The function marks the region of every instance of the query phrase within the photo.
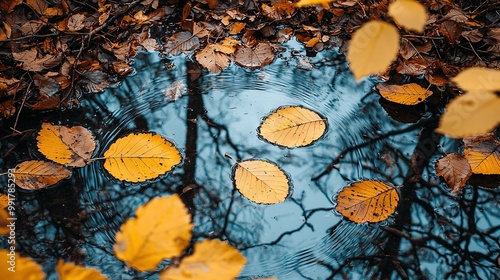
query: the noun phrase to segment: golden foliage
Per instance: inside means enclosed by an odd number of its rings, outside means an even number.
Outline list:
[[[10,271],[7,269],[11,266],[10,259],[10,251],[5,249],[0,249],[0,263],[2,263],[0,271],[0,279],[11,280],[41,280],[45,278],[45,274],[42,269],[40,265],[31,259],[26,257],[23,257],[18,254],[15,255],[15,262],[14,264],[15,268],[15,272]]]
[[[160,135],[152,133],[132,133],[115,141],[104,154],[104,168],[114,177],[120,180],[132,182],[143,182],[147,180],[156,178],[171,170],[174,166],[180,163],[182,159],[180,153],[174,145]]]
[[[438,175],[444,178],[450,191],[452,195],[457,195],[465,185],[468,180],[472,174],[472,170],[470,165],[468,161],[463,156],[458,154],[452,153],[438,160],[436,164],[436,168]]]
[[[49,162],[34,160],[20,162],[15,168],[15,172],[13,173],[16,179],[16,184],[21,188],[28,190],[37,190],[43,188],[49,187],[70,176],[71,172],[65,167],[61,165]]]
[[[195,57],[197,61],[211,72],[216,73],[220,72],[229,65],[230,59],[229,55],[235,52],[236,48],[239,44],[237,40],[231,37],[228,37],[216,44],[209,44],[202,50],[196,53]]]
[[[472,169],[472,172],[476,174],[500,174],[500,139],[493,134],[488,134],[482,136],[464,139],[465,146],[464,151],[464,156],[468,161]]]
[[[406,84],[400,85],[389,85],[380,83],[376,86],[383,98],[392,102],[407,105],[415,105],[423,101],[432,94],[432,91],[424,89],[419,85],[415,83]]]
[[[60,280],[104,280],[109,278],[102,275],[100,271],[93,268],[88,268],[76,265],[73,263],[65,263],[61,259],[57,264],[56,269]]]
[[[233,178],[235,186],[243,196],[256,203],[273,204],[283,202],[289,193],[289,180],[287,176],[279,167],[272,163],[261,160],[246,160],[236,164],[233,173]]]
[[[288,106],[284,107],[281,107],[267,116],[258,128],[259,134],[265,140],[273,144],[289,148],[300,147],[309,145],[323,136],[327,128],[327,123],[326,119],[314,111],[298,106]]]
[[[116,235],[116,244],[113,246],[116,257],[126,262],[130,266],[135,268],[140,271],[153,270],[163,259],[179,256],[189,243],[193,226],[191,223],[191,218],[187,210],[179,196],[176,194],[168,197],[162,197],[153,199],[136,210],[136,217],[130,219],[122,225],[121,229]]]
[[[466,91],[500,91],[500,70],[480,67],[472,67],[466,69],[458,74],[457,76],[451,79],[454,82],[462,89]]]
[[[6,226],[10,223],[9,222],[8,218],[11,218],[7,209],[8,205],[8,195],[6,194],[0,194],[0,235],[5,235],[9,233],[10,232],[10,228]]]
[[[445,113],[441,116],[439,126],[436,131],[451,137],[459,138],[484,134],[493,130],[500,122],[500,115],[498,112],[498,108],[500,108],[500,98],[493,93],[476,91],[464,94],[455,98],[447,105]]]
[[[166,280],[231,280],[236,278],[243,268],[246,261],[245,257],[237,250],[226,243],[219,240],[204,240],[194,245],[194,253],[182,259],[181,264],[177,267],[170,267],[160,273],[160,280]]]
[[[332,2],[336,0],[301,0],[294,4],[298,7],[301,7],[315,5],[322,5],[328,7],[328,5],[331,1]]]
[[[350,67],[357,81],[363,77],[370,74],[376,74],[387,69],[397,56],[399,48],[399,32],[393,25],[377,20],[373,20],[366,23],[353,34],[347,54],[347,59],[350,63]]]
[[[376,222],[384,221],[395,212],[397,206],[399,201],[399,196],[396,189],[382,182],[371,180],[364,181],[358,182],[344,188],[339,194],[337,198],[337,204],[335,208],[342,215],[355,223]]]
[[[38,150],[47,158],[57,163],[74,167],[82,167],[87,164],[95,149],[95,144],[94,137],[90,131],[81,126],[76,126],[69,128],[64,126],[54,125],[47,123],[43,123],[41,129],[38,134],[37,139]]]
[[[414,0],[396,0],[390,4],[388,9],[388,13],[398,25],[402,26],[409,30],[413,30],[419,33],[423,33],[425,25],[428,19],[428,15],[424,6],[418,2]]]

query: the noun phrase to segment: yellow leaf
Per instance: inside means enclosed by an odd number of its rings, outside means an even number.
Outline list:
[[[467,160],[472,168],[472,172],[476,174],[486,174],[490,175],[495,174],[500,174],[500,139],[493,134],[488,134],[482,136],[464,139],[465,146],[464,151],[464,156]]]
[[[381,21],[373,20],[365,24],[353,34],[348,50],[347,58],[350,64],[350,67],[354,74],[356,81],[367,75],[372,74],[376,74],[387,69],[397,56],[399,48],[399,31],[392,25]]]
[[[338,195],[336,209],[342,215],[355,223],[376,222],[384,221],[395,212],[399,200],[399,196],[396,189],[382,182],[370,180],[358,182],[344,188]]]
[[[102,275],[100,271],[93,268],[87,268],[76,265],[73,263],[65,263],[61,259],[57,264],[56,269],[60,280],[103,280],[108,279]]]
[[[57,163],[69,166],[78,167],[82,167],[87,164],[95,149],[95,143],[93,134],[85,128],[80,126],[76,126],[69,128],[64,126],[54,125],[47,123],[43,123],[37,137],[37,143],[39,151],[47,158]]]
[[[68,169],[61,165],[49,162],[34,160],[20,162],[15,168],[15,172],[13,173],[16,179],[16,184],[21,188],[28,190],[37,190],[43,188],[49,187],[70,176],[71,173]]]
[[[478,67],[472,67],[465,70],[461,72],[455,77],[451,79],[454,82],[462,89],[466,91],[500,91],[500,70]]]
[[[298,106],[284,106],[286,107],[281,107],[267,116],[259,127],[258,130],[260,137],[273,144],[289,148],[300,147],[310,145],[324,135],[327,128],[327,123],[326,119],[314,111]]]
[[[432,94],[432,91],[427,90],[423,88],[419,85],[415,83],[406,84],[402,85],[389,85],[381,83],[377,85],[377,89],[378,89],[383,98],[392,102],[407,105],[415,105],[423,101]]]
[[[289,193],[289,180],[287,176],[279,167],[272,163],[262,160],[246,160],[236,164],[233,173],[233,177],[235,186],[243,196],[256,203],[273,204],[283,202]]]
[[[438,160],[436,164],[436,168],[438,175],[444,178],[452,195],[457,195],[465,185],[467,181],[470,177],[472,175],[472,171],[470,165],[467,160],[461,155],[456,154],[452,153]]]
[[[334,1],[336,0],[301,0],[294,4],[298,7],[301,7],[313,5],[324,5]]]
[[[42,269],[41,266],[31,259],[29,258],[20,256],[19,254],[8,250],[0,249],[0,261],[1,265],[0,274],[0,279],[11,280],[41,280],[45,278],[45,274]],[[15,253],[14,257],[10,256]],[[14,271],[10,270],[13,269]]]
[[[409,30],[413,30],[419,33],[422,33],[428,18],[428,15],[424,6],[418,2],[414,0],[397,0],[390,4],[388,9],[388,13],[394,20],[397,24]]]
[[[236,50],[236,46],[240,45],[239,44],[238,40],[235,39],[231,37],[226,37],[225,39],[214,45],[214,49],[217,51],[227,54],[232,54]]]
[[[439,127],[435,130],[440,133],[445,134],[450,137],[460,138],[465,137],[485,134],[493,130],[500,122],[500,115],[498,112],[498,108],[500,108],[500,98],[493,93],[487,92],[470,92],[454,98],[447,106],[445,112],[441,117]]]
[[[195,57],[198,62],[203,66],[213,73],[219,73],[225,68],[229,66],[230,59],[227,55],[216,50],[220,47],[218,47],[214,44],[209,44],[202,50],[196,53]]]
[[[104,154],[105,161],[103,166],[114,178],[131,182],[143,182],[147,180],[156,178],[171,170],[174,166],[180,163],[182,159],[180,153],[174,145],[160,135],[152,133],[133,133],[119,139],[112,144]]]
[[[123,224],[120,230],[116,235],[116,243],[113,247],[117,258],[124,261],[129,265],[141,271],[152,270],[164,259],[179,256],[189,243],[193,226],[191,223],[191,218],[187,210],[179,196],[176,194],[172,196],[156,198],[137,209],[135,218],[132,218]]]
[[[0,194],[0,235],[5,235],[9,233],[10,232],[10,228],[6,226],[8,226],[10,221],[7,219],[12,217],[10,216],[7,208],[9,203],[8,195],[6,194]]]
[[[243,268],[246,261],[245,257],[236,249],[224,242],[217,240],[204,240],[194,245],[194,253],[182,259],[178,267],[169,267],[160,274],[160,280],[233,280],[238,276]]]

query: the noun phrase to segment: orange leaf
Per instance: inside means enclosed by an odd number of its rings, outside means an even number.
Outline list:
[[[60,280],[104,280],[108,278],[104,277],[99,270],[92,268],[88,268],[76,265],[73,263],[65,263],[61,260],[59,260],[56,267],[57,272]]]
[[[423,101],[432,94],[432,91],[427,90],[423,88],[417,84],[413,83],[401,85],[389,85],[380,83],[376,86],[382,96],[389,101],[401,104],[408,105],[415,105]]]
[[[464,156],[468,161],[472,169],[472,172],[476,174],[500,174],[500,139],[493,134],[489,134],[477,137],[465,138],[464,141],[465,145],[464,152]]]
[[[444,178],[452,195],[457,195],[465,185],[467,181],[470,177],[472,173],[471,167],[466,159],[461,155],[452,153],[438,160],[436,164],[437,173]]]
[[[34,160],[29,161],[25,161],[18,164],[15,168],[14,174],[16,179],[16,184],[21,188],[29,190],[36,190],[48,187],[53,185],[57,183],[61,180],[67,178],[72,173],[67,169],[61,165],[49,162]]]
[[[43,271],[41,266],[30,258],[24,257],[15,252],[4,249],[0,249],[0,263],[2,263],[2,266],[0,270],[0,279],[11,280],[40,280],[45,279],[45,274]],[[14,252],[14,260],[12,260],[11,256],[12,252]]]

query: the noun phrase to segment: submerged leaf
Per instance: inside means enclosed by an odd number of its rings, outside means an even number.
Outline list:
[[[217,240],[204,240],[194,245],[194,253],[182,259],[181,264],[177,267],[172,266],[160,273],[160,280],[166,280],[231,280],[236,278],[240,273],[243,268],[246,261],[245,257],[236,249],[224,242]]]
[[[40,152],[49,159],[57,163],[75,167],[82,167],[89,163],[89,161],[96,147],[94,137],[90,131],[81,126],[76,126],[69,128],[64,126],[54,125],[47,123],[43,123],[37,137],[37,145]]]
[[[56,269],[60,280],[103,280],[107,279],[99,270],[92,268],[88,268],[76,265],[73,263],[65,263],[61,259],[57,264]]]
[[[349,47],[347,57],[356,80],[358,80],[367,75],[372,74],[376,74],[387,69],[397,56],[399,48],[399,31],[392,25],[381,21],[373,20],[365,24],[353,34]]]
[[[116,244],[113,246],[116,257],[124,261],[129,265],[141,271],[152,270],[164,259],[179,256],[189,243],[193,226],[191,223],[191,218],[187,210],[179,196],[176,194],[171,196],[155,198],[150,201],[136,210],[136,217],[130,219],[122,225],[121,229],[116,235]]]
[[[238,163],[235,165],[233,173],[233,178],[235,186],[243,196],[256,203],[273,204],[283,202],[289,193],[289,180],[287,176],[279,167],[272,163],[262,160],[247,160]]]
[[[467,181],[470,177],[472,173],[471,167],[466,159],[461,155],[456,154],[452,153],[438,160],[436,164],[437,173],[444,178],[449,188],[452,195],[457,195],[465,185]]]
[[[104,154],[104,168],[114,177],[120,180],[132,182],[143,182],[147,180],[156,178],[171,170],[176,165],[180,163],[182,159],[180,153],[174,145],[160,135],[152,133],[134,133],[118,139],[112,144]]]
[[[355,223],[376,222],[384,221],[395,212],[397,206],[399,201],[399,196],[396,189],[382,182],[370,180],[358,182],[344,188],[339,194],[337,198],[337,204],[335,208],[342,215]]]
[[[11,280],[40,280],[45,279],[45,274],[43,271],[41,266],[30,258],[25,257],[18,255],[20,254],[14,251],[15,257],[14,255],[15,261],[11,264],[11,251],[4,249],[0,249],[0,262],[2,263],[2,267],[0,270],[0,279]],[[14,271],[9,270],[9,267],[13,267]]]
[[[300,147],[309,145],[323,136],[327,128],[327,123],[326,119],[314,111],[298,106],[284,106],[286,107],[281,107],[267,116],[258,128],[259,135],[264,139],[270,143],[289,148]]]
[[[423,101],[432,94],[432,91],[427,90],[423,88],[419,85],[415,83],[406,84],[400,85],[389,85],[380,83],[376,86],[383,98],[396,103],[407,105],[415,105]]]
[[[418,33],[422,33],[424,31],[425,23],[427,22],[428,16],[426,10],[424,6],[418,2],[414,0],[398,0],[389,4],[388,13],[394,20],[397,24],[402,26],[410,30],[418,31]]]
[[[28,190],[37,190],[43,188],[49,187],[70,176],[71,172],[65,167],[61,165],[49,162],[34,160],[20,162],[15,168],[14,174],[16,178],[16,184],[21,188]]]
[[[476,174],[486,174],[490,175],[495,174],[500,174],[500,139],[493,134],[488,134],[482,136],[464,139],[465,146],[464,151],[464,156],[468,161],[472,169],[472,172]]]

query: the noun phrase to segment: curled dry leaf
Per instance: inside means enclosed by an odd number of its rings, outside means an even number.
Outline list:
[[[323,136],[327,128],[327,123],[326,118],[311,110],[300,106],[286,106],[278,108],[278,109],[265,117],[258,129],[259,136],[271,143],[280,146],[290,148],[306,146],[311,144]]]
[[[436,168],[438,175],[444,178],[450,191],[452,195],[457,195],[465,185],[468,180],[472,174],[472,170],[470,165],[466,158],[461,155],[453,153],[446,156],[438,160],[436,164]]]
[[[381,83],[376,86],[383,98],[393,102],[405,105],[415,105],[423,101],[432,94],[432,91],[424,89],[419,85],[415,83],[406,84],[402,85],[390,85]]]
[[[131,182],[142,182],[159,177],[169,171],[176,165],[180,163],[182,159],[180,153],[172,143],[161,136],[153,133],[132,133],[115,141],[107,150],[104,154],[104,167],[115,179]]]
[[[96,280],[104,280],[109,279],[103,275],[99,270],[92,268],[88,268],[76,265],[73,263],[66,263],[61,260],[59,260],[56,267],[57,272],[60,280],[91,280],[89,279]]]
[[[478,67],[473,67],[465,70],[459,73],[456,77],[452,78],[452,81],[456,83],[460,88],[466,91],[500,91],[500,70]]]
[[[170,266],[160,274],[160,280],[211,280],[215,279],[220,280],[231,280],[236,278],[240,273],[246,262],[245,257],[236,249],[225,242],[218,240],[204,240],[194,245],[194,253],[182,259],[178,267]]]
[[[349,47],[347,57],[356,80],[358,80],[367,75],[372,74],[376,74],[380,72],[385,71],[396,58],[399,50],[399,32],[393,25],[377,20],[373,20],[366,23],[353,34]]]
[[[68,127],[43,123],[37,137],[37,142],[38,150],[47,158],[57,163],[74,167],[82,167],[89,163],[96,146],[94,137],[90,131],[81,126]]]
[[[447,105],[445,113],[441,116],[439,126],[436,131],[451,137],[460,138],[485,134],[493,130],[500,122],[500,114],[498,114],[498,108],[500,108],[500,99],[496,94],[489,92],[469,92],[454,99]]]
[[[123,224],[120,230],[116,235],[116,242],[113,248],[117,258],[126,262],[130,266],[142,271],[151,270],[155,268],[164,259],[179,256],[187,246],[191,237],[191,231],[193,227],[191,223],[191,218],[187,210],[179,196],[176,194],[172,196],[155,198],[150,201],[136,210],[136,217],[128,220]]]
[[[409,30],[413,30],[419,33],[423,33],[428,17],[426,9],[423,5],[418,2],[414,0],[398,0],[389,4],[388,13],[394,20],[397,24]]]
[[[476,174],[485,174],[489,175],[496,174],[500,174],[500,139],[493,134],[488,134],[481,136],[477,137],[465,138],[464,141],[465,145],[464,152],[464,156],[467,160],[472,168],[472,172]]]
[[[49,187],[70,176],[71,172],[65,167],[59,164],[49,162],[34,160],[20,162],[15,168],[14,174],[16,178],[16,184],[21,188],[28,190],[37,190],[43,188]]]
[[[342,189],[337,198],[337,204],[335,208],[342,215],[355,223],[376,222],[384,221],[395,212],[397,206],[399,201],[399,196],[396,189],[382,182],[371,180],[367,180],[365,181],[357,182]]]
[[[0,269],[0,279],[19,280],[40,280],[45,279],[45,274],[43,271],[41,266],[30,258],[24,257],[19,255],[19,253],[16,253],[15,258],[15,262],[14,266],[15,272],[8,269],[8,265],[10,265],[10,255],[11,251],[4,249],[0,249],[0,261],[2,264],[2,269]]]
[[[258,43],[255,47],[251,48],[252,47],[242,47],[238,49],[235,53],[235,62],[241,66],[247,68],[254,69],[259,68],[265,66],[269,64],[273,61],[274,57],[274,52],[271,46],[267,43]]]
[[[285,173],[275,164],[264,160],[246,160],[235,164],[233,171],[233,178],[235,187],[238,189],[243,196],[256,203],[271,204],[279,203],[284,201],[289,193],[290,185],[289,179]]]

